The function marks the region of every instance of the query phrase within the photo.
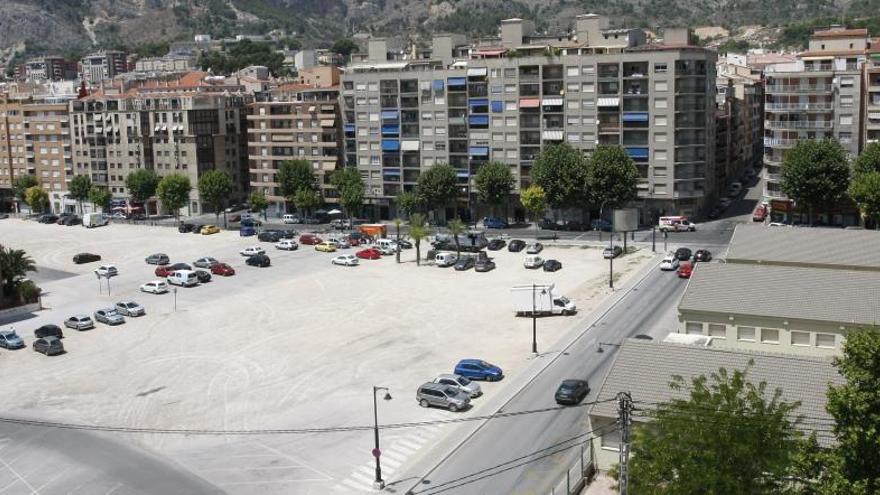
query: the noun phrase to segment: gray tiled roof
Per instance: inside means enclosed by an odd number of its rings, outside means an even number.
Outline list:
[[[674,398],[688,398],[688,387],[676,392],[668,387],[673,375],[682,376],[688,386],[692,377],[710,374],[723,367],[729,372],[746,369],[751,358],[755,363],[748,371],[748,381],[754,384],[767,381],[766,397],[771,398],[776,388],[782,389],[782,400],[802,402],[794,413],[804,417],[803,431],[830,430],[833,418],[825,411],[826,395],[829,382],[838,385],[845,383],[829,359],[752,351],[720,347],[716,348],[654,342],[630,339],[623,344],[597,396],[597,402],[612,399],[621,391],[629,392],[636,406],[645,409]],[[594,416],[617,418],[617,401],[595,404],[589,413]],[[826,445],[833,442],[833,435],[827,432],[817,432],[820,443]]]
[[[758,262],[766,264],[787,264],[821,266],[832,268],[847,268],[869,270],[880,270],[880,231],[797,227],[768,227],[761,225],[743,224],[737,226],[725,258],[730,262]]]
[[[848,324],[871,324],[880,323],[880,274],[872,272],[845,270],[725,263],[698,263],[679,305],[679,311],[700,311],[812,320]]]

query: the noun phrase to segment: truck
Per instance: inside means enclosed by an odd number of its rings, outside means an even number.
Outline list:
[[[87,228],[97,227],[100,226],[104,226],[108,224],[108,218],[101,213],[87,213],[83,215],[82,221],[82,225]]]
[[[576,313],[577,309],[575,304],[557,291],[554,284],[532,284],[515,286],[511,288],[511,293],[514,310],[517,316],[526,315],[531,316],[534,311],[534,315],[571,315]]]

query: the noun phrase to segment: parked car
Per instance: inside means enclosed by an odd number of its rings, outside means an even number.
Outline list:
[[[63,333],[62,329],[58,326],[53,324],[47,324],[35,329],[34,334],[35,338],[51,337],[55,337],[61,339],[63,338]]]
[[[203,224],[194,224],[189,232],[195,234],[201,234],[201,230],[203,226]]]
[[[690,261],[686,261],[680,263],[677,273],[680,278],[690,278],[692,274],[694,265]]]
[[[704,249],[700,249],[695,252],[694,257],[694,261],[699,262],[707,262],[712,260],[712,256],[710,251]]]
[[[765,221],[769,213],[768,210],[767,205],[763,204],[759,204],[754,213],[752,218],[754,222],[761,222]]]
[[[100,277],[105,277],[109,278],[110,277],[117,276],[118,272],[117,268],[113,265],[102,265],[93,271]]]
[[[168,292],[168,287],[166,281],[155,280],[143,284],[139,287],[141,292],[157,294],[162,294]]]
[[[201,232],[202,235],[207,235],[219,233],[220,231],[219,227],[218,226],[209,224],[202,227]]]
[[[402,249],[412,249],[414,245],[410,242],[406,240],[402,239],[395,241],[401,248]]]
[[[664,271],[669,271],[676,270],[679,266],[679,262],[678,258],[673,254],[675,253],[671,253],[664,257],[660,264],[660,269]]]
[[[259,227],[263,225],[262,221],[256,218],[252,217],[246,217],[243,214],[240,223],[241,227]]]
[[[558,404],[567,404],[574,405],[578,404],[589,394],[590,390],[589,384],[586,380],[574,379],[565,379],[559,386],[555,394],[555,399]]]
[[[358,258],[372,260],[376,260],[381,258],[381,253],[375,248],[367,248],[357,252],[356,255]]]
[[[249,209],[249,206],[246,204],[235,203],[224,209],[225,213],[230,213]]]
[[[115,303],[115,308],[118,313],[124,316],[134,317],[141,316],[145,315],[145,308],[139,304],[133,301],[123,301]]]
[[[225,263],[218,263],[211,266],[211,273],[216,275],[225,276],[230,276],[235,275],[235,271],[229,264]]]
[[[89,315],[79,314],[81,315],[75,315],[68,318],[64,321],[64,326],[70,328],[80,331],[96,327],[93,320]]]
[[[200,268],[210,268],[219,262],[218,260],[209,256],[205,256],[207,257],[202,257],[198,259],[193,262],[193,266]]]
[[[247,247],[240,251],[240,254],[244,256],[248,256],[248,257],[260,254],[265,254],[265,250],[259,246],[251,246]]]
[[[158,265],[154,272],[155,276],[164,278],[170,276],[175,270],[171,268],[171,265]]]
[[[438,407],[445,408],[453,412],[459,411],[467,408],[470,403],[470,399],[467,393],[457,386],[445,385],[434,383],[426,383],[418,388],[416,399],[422,407]]]
[[[280,241],[281,237],[280,233],[270,230],[265,231],[261,232],[257,235],[257,239],[262,242],[270,242],[274,243]]]
[[[335,257],[331,260],[332,264],[336,265],[349,266],[356,266],[359,264],[358,259],[355,255],[349,254],[344,254]]]
[[[475,262],[474,267],[475,272],[487,272],[492,270],[496,268],[496,263],[488,258],[480,258]]]
[[[558,223],[552,219],[546,218],[542,218],[538,223],[538,227],[544,230],[560,230],[562,226]]]
[[[505,229],[509,227],[508,223],[504,220],[500,218],[494,217],[484,217],[483,222],[484,228],[489,229]]]
[[[463,376],[449,373],[445,373],[437,376],[432,382],[440,385],[444,385],[456,387],[465,393],[471,398],[476,398],[482,395],[482,391],[480,385],[473,381]]]
[[[32,347],[35,352],[42,353],[47,356],[51,356],[65,353],[62,341],[56,337],[52,336],[47,336],[45,337],[36,339],[33,343]]]
[[[530,269],[535,269],[543,267],[544,260],[540,256],[534,255],[527,255],[524,259],[523,264],[525,268]]]
[[[115,308],[104,308],[98,310],[94,313],[94,317],[96,321],[104,323],[110,325],[116,325],[125,323],[124,317],[117,312]]]
[[[62,224],[65,226],[73,226],[82,224],[82,222],[81,218],[75,215],[70,215],[72,216],[67,217],[64,219]]]
[[[48,224],[53,224],[57,222],[59,218],[57,215],[51,214],[43,214],[37,218],[37,222],[39,223]]]
[[[187,233],[192,232],[195,227],[195,225],[190,223],[185,223],[181,222],[178,227],[178,232],[181,233]]]
[[[502,239],[492,239],[487,246],[487,249],[492,251],[496,251],[501,249],[505,247],[506,246],[506,242]]]
[[[315,251],[326,252],[331,253],[336,251],[336,247],[335,244],[327,241],[322,242],[315,245]]]
[[[477,380],[498,381],[503,378],[503,372],[500,367],[479,359],[462,359],[455,367],[453,372],[458,375]]]
[[[81,264],[95,262],[101,260],[101,256],[96,254],[88,253],[80,253],[73,256],[73,262],[76,264]]]
[[[286,250],[290,251],[298,249],[298,243],[291,239],[282,239],[275,243],[275,248],[281,250]]]
[[[623,250],[621,246],[617,245],[609,246],[603,249],[603,258],[606,259],[616,258],[623,254]]]
[[[199,283],[206,283],[211,281],[212,276],[210,272],[205,270],[195,270],[195,273]]]
[[[297,230],[287,229],[275,229],[275,232],[278,232],[282,239],[287,239],[294,240],[298,234]]]
[[[242,226],[239,231],[241,237],[247,237],[256,235],[257,233],[255,228],[251,226]]]
[[[686,261],[690,260],[693,254],[689,248],[682,247],[677,249],[675,253],[676,258],[680,261]]]
[[[329,242],[333,243],[337,249],[348,249],[351,247],[347,240],[341,239],[331,239]]]
[[[603,219],[595,219],[591,221],[591,229],[595,231],[599,231],[610,232],[613,226],[612,223],[607,220]]]
[[[12,329],[7,330],[0,330],[0,347],[8,349],[16,349],[25,347],[24,340]]]
[[[463,256],[458,259],[454,265],[454,269],[457,271],[465,271],[470,269],[474,267],[475,263],[473,258],[469,256]]]
[[[184,287],[192,287],[199,284],[199,279],[195,272],[191,270],[176,270],[166,278],[167,283]]]
[[[166,254],[162,253],[155,253],[145,258],[145,262],[148,264],[158,265],[162,265],[170,263],[170,258]]]
[[[299,239],[299,243],[305,245],[316,245],[322,243],[323,241],[321,238],[314,234],[302,234]]]
[[[514,239],[509,242],[507,247],[509,252],[520,252],[526,247],[526,243],[522,240]]]
[[[185,263],[179,262],[180,263],[175,263],[171,265],[168,265],[168,267],[171,271],[186,270],[191,270],[193,269],[190,265]]]
[[[562,267],[562,263],[557,260],[551,259],[545,261],[543,265],[543,271],[548,272],[554,272],[560,270]]]
[[[266,255],[262,253],[253,255],[247,258],[246,264],[250,266],[262,267],[266,267],[270,266],[270,258]]]
[[[526,252],[528,254],[538,254],[543,251],[544,247],[542,243],[538,242],[534,242],[536,243],[531,244],[527,247]]]
[[[298,224],[302,223],[302,221],[298,216],[290,214],[284,214],[282,218],[282,223],[287,224]]]

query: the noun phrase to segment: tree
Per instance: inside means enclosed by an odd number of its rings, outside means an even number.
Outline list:
[[[793,428],[800,418],[790,419],[800,403],[781,400],[781,390],[777,389],[768,395],[766,382],[752,384],[747,379],[747,370],[729,372],[722,367],[718,372],[693,378],[689,387],[681,376],[673,377],[670,387],[674,390],[689,392],[689,397],[660,404],[647,414],[653,421],[634,428],[630,469],[630,488],[633,493],[674,495],[695,493],[743,495],[784,493],[788,476],[794,474],[797,457],[806,446],[802,434]]]
[[[406,213],[408,218],[415,212],[420,209],[423,204],[423,200],[417,192],[407,191],[402,191],[396,196],[396,201],[398,208]]]
[[[93,186],[89,192],[88,197],[89,201],[93,204],[95,208],[100,207],[103,211],[107,211],[110,202],[112,198],[112,194],[107,187]]]
[[[333,52],[341,55],[347,59],[353,53],[358,51],[359,49],[358,45],[350,38],[341,38],[334,41],[330,49]]]
[[[148,203],[149,199],[155,195],[159,182],[159,178],[152,169],[137,169],[126,176],[126,187],[128,188],[130,196],[133,201],[140,202],[145,205],[145,212],[149,217]]]
[[[198,185],[199,194],[201,199],[212,207],[215,214],[216,222],[219,223],[219,214],[225,202],[234,190],[234,184],[232,178],[226,171],[220,170],[211,170],[206,172],[199,178]]]
[[[867,145],[863,151],[853,160],[853,175],[856,176],[862,173],[873,172],[880,172],[880,142],[874,142]]]
[[[27,202],[25,195],[27,189],[39,185],[39,183],[36,177],[32,175],[23,175],[15,179],[13,186],[15,197],[22,202]]]
[[[429,236],[429,233],[424,215],[416,213],[411,216],[410,223],[410,236],[413,240],[415,246],[417,258],[417,266],[420,266],[420,245],[421,241]]]
[[[37,271],[36,265],[33,259],[22,250],[7,248],[0,245],[0,276],[3,282],[3,292],[6,297],[11,297],[14,293],[15,288],[20,279],[25,276],[28,272]]]
[[[418,192],[425,204],[433,211],[439,208],[445,207],[458,193],[456,172],[454,168],[447,164],[438,164],[422,172],[418,178],[417,187]]]
[[[589,189],[593,203],[599,207],[601,217],[605,208],[621,208],[637,198],[637,185],[639,174],[636,165],[621,146],[609,146],[599,145],[590,157],[591,163],[589,170]]]
[[[871,171],[859,173],[853,177],[848,191],[850,196],[859,206],[861,213],[863,226],[867,217],[873,219],[876,228],[880,228],[880,171]]]
[[[281,164],[277,173],[277,180],[280,192],[287,202],[296,204],[294,197],[300,189],[315,189],[315,180],[310,163],[304,160],[285,160]]]
[[[192,187],[188,176],[177,173],[172,173],[162,178],[157,187],[156,194],[166,209],[174,212],[176,218],[179,220],[179,209],[186,206],[190,198],[190,194]]]
[[[508,164],[493,161],[485,164],[480,167],[475,177],[475,184],[479,201],[487,204],[492,207],[496,207],[507,202],[511,192],[515,184],[515,180]]]
[[[249,196],[248,200],[251,206],[251,210],[258,213],[261,213],[264,219],[266,219],[266,210],[269,205],[269,203],[264,193],[257,191],[253,191]]]
[[[293,201],[296,207],[306,212],[307,216],[311,216],[311,210],[321,204],[321,198],[317,191],[310,188],[302,188],[294,194]]]
[[[331,184],[336,188],[339,193],[339,200],[344,209],[348,214],[349,218],[354,218],[360,211],[363,205],[364,197],[364,184],[359,172],[356,168],[351,167],[347,167],[334,172],[331,177]]]
[[[71,181],[69,187],[69,196],[78,202],[81,215],[83,211],[82,203],[89,199],[89,194],[92,188],[92,181],[88,175],[75,175]]]
[[[589,181],[589,163],[580,151],[565,143],[545,147],[537,157],[531,172],[533,182],[544,189],[548,205],[553,208],[561,208],[578,205],[586,201]]]
[[[400,261],[400,255],[401,251],[400,240],[400,228],[403,222],[401,218],[398,217],[393,219],[393,223],[396,229],[396,261],[399,265]]]
[[[535,223],[537,229],[538,217],[547,209],[547,200],[545,191],[541,186],[533,184],[520,192],[520,201],[523,206],[531,215],[532,219]]]
[[[827,207],[841,199],[846,192],[849,184],[850,172],[845,150],[835,139],[801,141],[784,156],[781,175],[781,186],[784,193],[798,203],[808,207],[809,221],[812,225],[814,208],[818,206]]]
[[[461,249],[460,244],[459,235],[466,231],[467,226],[459,219],[457,218],[449,222],[448,227],[450,234],[453,238],[456,246],[456,250],[457,258],[460,257]]]
[[[25,192],[25,201],[29,206],[32,212],[39,213],[43,213],[49,204],[49,200],[48,193],[39,186],[31,186]]]

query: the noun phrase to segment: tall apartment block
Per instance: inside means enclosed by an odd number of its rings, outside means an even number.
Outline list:
[[[764,88],[761,73],[754,74],[746,64],[746,56],[728,56],[727,60],[719,61],[717,68],[716,158],[715,181],[717,190],[722,196],[730,184],[738,180],[745,168],[760,168],[762,164],[763,150]]]
[[[68,102],[62,98],[44,98],[29,96],[19,97],[3,92],[0,96],[0,189],[11,189],[16,179],[24,175],[31,175],[36,177],[39,184],[49,193],[52,211],[60,211],[63,206],[63,197],[68,188],[67,184],[73,176],[73,168],[68,116]]]
[[[25,79],[33,81],[54,81],[71,80],[77,78],[77,67],[75,62],[68,61],[62,57],[54,56],[46,56],[29,60],[15,68],[15,75],[16,79]]]
[[[508,164],[517,180],[517,189],[531,184],[531,167],[543,147],[564,141],[587,152],[602,144],[622,145],[639,168],[638,205],[645,223],[662,214],[698,214],[714,190],[715,52],[692,45],[688,31],[667,30],[663,44],[647,44],[641,29],[607,29],[607,20],[595,15],[578,16],[574,34],[556,36],[536,35],[530,22],[512,18],[501,23],[500,36],[487,44],[461,45],[459,36],[437,36],[424,59],[390,61],[375,59],[388,52],[370,43],[371,61],[347,67],[342,89],[346,163],[357,166],[369,187],[368,195],[379,203],[382,218],[394,215],[393,197],[403,190],[412,189],[422,171],[440,162],[450,163],[457,171],[462,191],[457,214],[468,217],[468,199],[474,196],[472,177],[490,159]],[[525,217],[521,209],[513,215]]]
[[[797,61],[768,65],[765,69],[766,82],[765,93],[764,154],[765,176],[764,201],[771,201],[774,219],[792,220],[795,210],[781,189],[780,181],[781,165],[786,152],[803,139],[836,138],[852,156],[860,151],[862,114],[861,103],[863,76],[862,72],[869,41],[867,30],[833,27],[829,29],[816,31],[810,39],[808,51],[799,54]],[[820,218],[827,223],[842,223],[842,218]]]
[[[118,51],[101,51],[87,55],[80,60],[80,79],[93,83],[97,83],[114,78],[116,75],[124,73],[128,71],[127,62],[127,56],[124,52]]]
[[[270,202],[268,214],[281,216],[285,211],[285,199],[280,190],[277,173],[282,163],[287,160],[305,160],[310,163],[325,201],[331,204],[338,201],[337,193],[330,183],[330,174],[342,166],[342,130],[339,103],[339,70],[331,67],[316,68],[327,73],[321,84],[295,84],[283,85],[265,96],[262,100],[248,105],[247,124],[248,158],[251,190],[263,192]]]
[[[880,141],[880,47],[872,46],[868,51],[868,57],[865,66],[864,93],[864,105],[863,122],[864,132],[862,138],[863,146]]]

